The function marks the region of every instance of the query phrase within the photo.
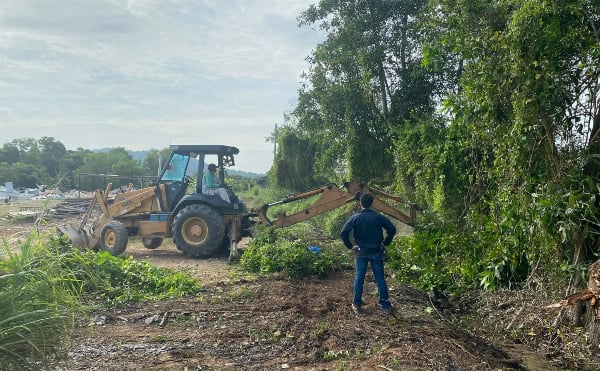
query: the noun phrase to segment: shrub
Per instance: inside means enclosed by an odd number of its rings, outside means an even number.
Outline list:
[[[319,241],[309,238],[311,231],[307,223],[290,228],[283,229],[265,228],[260,229],[243,254],[240,261],[241,267],[249,272],[267,274],[282,273],[291,278],[298,278],[313,275],[325,276],[329,273],[341,270],[349,263],[347,256],[343,254],[340,246],[328,241]],[[318,247],[318,251],[311,251],[310,247]]]
[[[324,224],[325,226],[325,230],[332,238],[339,238],[340,232],[346,221],[353,213],[358,211],[360,208],[358,203],[352,203],[336,209],[329,212],[320,217],[325,218]]]
[[[63,237],[32,235],[20,244],[18,253],[14,253],[6,243],[1,245],[0,256],[7,257],[0,260],[0,369],[41,369],[40,364],[47,366],[62,348],[62,343],[72,326],[75,313],[86,311],[85,302],[111,306],[131,301],[152,300],[193,294],[199,291],[198,281],[182,272],[175,272],[165,268],[158,268],[146,262],[139,262],[130,258],[114,257],[105,252],[97,254],[90,250],[82,251],[74,247]]]
[[[198,281],[184,271],[176,271],[166,268],[157,267],[145,261],[137,261],[130,257],[113,256],[106,252],[95,254],[94,259],[89,261],[90,266],[98,271],[97,283],[86,286],[86,293],[91,300],[100,300],[106,305],[115,305],[123,303],[165,299],[166,298],[179,297],[198,293],[200,288]]]
[[[8,258],[0,261],[0,369],[38,369],[40,363],[48,364],[56,353],[60,351],[65,333],[72,324],[72,315],[80,309],[81,284],[80,277],[88,277],[85,271],[78,271],[69,265],[70,253],[60,252],[52,255],[47,251],[54,250],[61,242],[53,239],[46,246],[38,236],[33,235],[22,243],[18,254],[13,254],[6,244],[2,245],[2,251]]]

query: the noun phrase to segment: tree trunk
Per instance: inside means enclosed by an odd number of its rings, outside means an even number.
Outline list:
[[[587,257],[585,255],[585,249],[583,245],[584,242],[579,232],[575,232],[573,238],[573,246],[574,244],[573,253],[572,264],[578,267],[585,263]],[[583,316],[585,309],[585,302],[578,300],[573,303],[572,314],[573,321],[572,325],[575,327],[580,327],[584,325]],[[568,292],[572,296],[582,288],[584,283],[580,273],[576,273],[571,275],[571,277]]]
[[[585,308],[583,318],[584,324],[589,334],[589,341],[593,349],[597,349],[600,344],[600,298],[598,297],[598,293],[600,293],[600,260],[597,260],[590,268],[588,277],[588,289],[597,294],[589,299],[585,301]]]

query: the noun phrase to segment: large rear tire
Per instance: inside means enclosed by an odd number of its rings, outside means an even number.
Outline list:
[[[195,258],[205,258],[214,255],[219,249],[224,238],[225,226],[222,216],[213,208],[204,204],[197,204],[195,205],[190,205],[181,210],[174,219],[172,226],[172,233],[174,242],[179,250]]]
[[[110,253],[111,255],[116,256],[121,254],[125,251],[128,241],[128,233],[126,228],[123,223],[113,220],[104,225],[102,228],[100,236],[100,248]]]

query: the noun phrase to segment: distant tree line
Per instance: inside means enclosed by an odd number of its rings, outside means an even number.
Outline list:
[[[130,178],[120,178],[110,179],[114,187],[127,184],[142,176],[156,176],[159,163],[159,155],[166,160],[169,155],[169,148],[160,150],[150,149],[142,161],[134,159],[125,148],[120,147],[112,148],[104,152],[96,152],[88,149],[78,148],[74,150],[67,150],[63,144],[51,137],[43,137],[39,139],[27,138],[16,139],[3,145],[0,149],[0,185],[11,181],[15,187],[33,188],[39,185],[45,185],[65,191],[76,188],[84,190],[92,190],[104,187],[107,180],[106,175],[117,175]],[[98,176],[94,174],[104,174]]]

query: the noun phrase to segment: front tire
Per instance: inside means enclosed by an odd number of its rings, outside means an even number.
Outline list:
[[[172,227],[172,233],[174,242],[179,250],[196,258],[205,258],[214,255],[219,249],[223,240],[225,231],[225,226],[222,216],[213,208],[204,204],[198,204],[194,205],[190,205],[181,210],[174,219]]]
[[[125,251],[128,241],[128,233],[126,228],[123,223],[113,220],[103,226],[101,231],[100,238],[100,248],[110,253],[111,255],[116,256],[121,254]]]
[[[162,241],[163,243],[163,238],[159,237],[143,237],[142,239],[142,243],[145,248],[150,249],[155,249],[162,245]]]

